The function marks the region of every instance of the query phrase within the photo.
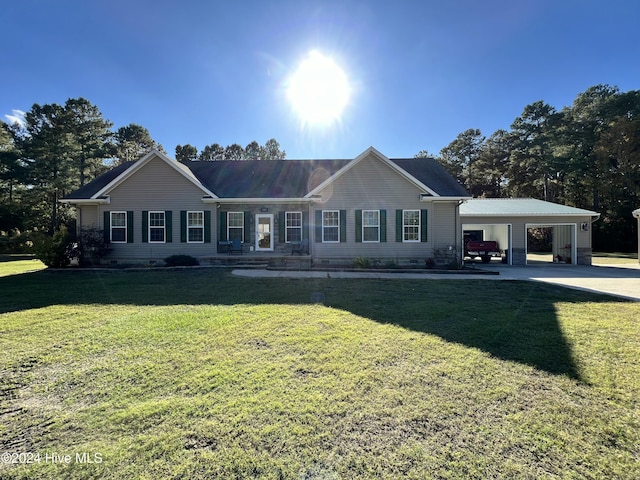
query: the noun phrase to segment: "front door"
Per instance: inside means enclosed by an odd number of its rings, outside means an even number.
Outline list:
[[[274,247],[273,230],[273,214],[256,214],[256,251],[273,251]]]

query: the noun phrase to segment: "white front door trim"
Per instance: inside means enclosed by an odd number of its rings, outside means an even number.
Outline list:
[[[274,251],[274,214],[256,214],[255,218],[256,232],[255,247],[256,251]]]

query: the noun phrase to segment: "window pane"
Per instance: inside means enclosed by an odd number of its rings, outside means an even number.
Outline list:
[[[285,217],[286,230],[285,235],[285,242],[297,242],[301,241],[302,237],[302,212],[286,212]]]
[[[149,225],[152,227],[164,227],[164,212],[150,212],[149,215]]]
[[[339,224],[339,212],[337,211],[323,211],[323,226],[338,226]]]
[[[363,211],[363,213],[362,222],[363,226],[378,226],[379,211]]]
[[[204,217],[203,212],[188,212],[188,226],[194,227],[197,226],[203,226],[204,224]]]
[[[372,242],[379,241],[378,231],[378,227],[364,227],[363,230],[363,241],[370,241]]]
[[[289,227],[300,227],[302,224],[302,213],[300,212],[286,212],[286,226]]]
[[[228,231],[228,237],[229,241],[232,241],[237,239],[241,241],[242,243],[243,239],[243,229],[241,228],[229,228]]]
[[[339,242],[339,211],[323,211],[323,241],[328,242]]]
[[[419,225],[420,218],[420,214],[418,210],[410,210],[408,211],[404,211],[404,225]]]
[[[188,230],[188,241],[191,242],[201,242],[204,240],[203,233],[203,229],[199,227],[190,227]]]
[[[112,212],[111,215],[111,226],[114,227],[125,227],[126,225],[126,213],[124,212]]]
[[[407,241],[418,241],[419,239],[419,232],[417,227],[407,226],[408,227],[404,227],[404,240]]]
[[[124,228],[112,228],[111,233],[111,241],[114,242],[125,242],[126,240],[126,229]]]
[[[339,231],[338,227],[324,227],[323,230],[323,241],[330,242],[337,242],[338,240]]]
[[[243,212],[229,212],[228,215],[228,226],[231,227],[243,227],[244,225],[244,216]]]
[[[151,228],[150,231],[149,236],[149,240],[152,242],[162,242],[165,240],[164,237],[164,228]]]
[[[301,228],[287,228],[287,237],[286,241],[293,242],[297,242],[301,241],[302,237],[301,232]]]
[[[420,225],[420,210],[405,210],[403,213],[403,241],[419,241],[420,239],[419,235]]]

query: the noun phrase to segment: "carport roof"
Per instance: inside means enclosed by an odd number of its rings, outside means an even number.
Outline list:
[[[531,198],[505,199],[474,199],[468,200],[460,205],[460,216],[583,216],[600,216],[597,212],[554,203]]]

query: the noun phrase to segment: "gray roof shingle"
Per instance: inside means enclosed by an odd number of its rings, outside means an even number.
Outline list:
[[[72,199],[88,199],[104,188],[106,186],[136,162],[132,161],[128,161],[108,171],[82,187],[66,196],[65,199],[71,200]]]
[[[302,198],[322,182],[349,164],[352,160],[264,160],[242,161],[195,161],[184,164],[202,184],[207,189],[221,198]],[[417,180],[441,196],[468,197],[468,193],[436,160],[429,158],[393,159],[390,160]],[[66,197],[67,200],[78,199],[89,199],[130,167],[135,162],[128,162],[113,169]]]

